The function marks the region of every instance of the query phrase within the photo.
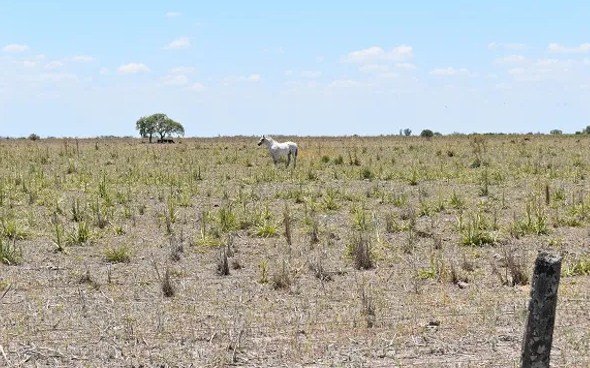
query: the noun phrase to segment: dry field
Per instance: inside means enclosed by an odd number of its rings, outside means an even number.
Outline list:
[[[552,362],[555,367],[590,367],[590,184],[590,138],[583,136],[468,136],[424,138],[412,137],[280,138],[293,140],[301,144],[297,168],[274,167],[265,149],[256,146],[257,137],[190,139],[171,145],[147,144],[135,139],[1,140],[0,149],[0,366],[105,367],[202,367],[225,366],[270,367],[518,367],[533,262],[540,248],[564,254]]]

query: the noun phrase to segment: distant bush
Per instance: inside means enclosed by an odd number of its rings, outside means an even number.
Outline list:
[[[563,131],[558,129],[554,129],[550,131],[550,134],[553,135],[562,135],[563,133]]]
[[[33,133],[28,136],[29,141],[30,140],[35,141],[40,139],[40,136],[34,133]]]
[[[403,132],[404,136],[410,136],[412,132],[412,130],[408,128],[404,129]]]
[[[434,132],[432,130],[428,129],[424,129],[420,134],[421,137],[432,137],[434,136]]]

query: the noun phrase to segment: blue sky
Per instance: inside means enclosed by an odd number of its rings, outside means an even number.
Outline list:
[[[370,1],[354,2],[332,1],[215,1],[22,1],[0,0],[0,136],[25,136],[34,132],[42,136],[136,135],[135,122],[139,117],[161,111],[184,125],[188,136],[284,134],[310,135],[393,134],[406,127],[417,133],[426,128],[444,133],[459,132],[546,132],[557,128],[569,133],[590,126],[590,1]]]

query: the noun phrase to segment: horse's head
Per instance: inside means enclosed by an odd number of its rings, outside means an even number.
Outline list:
[[[258,143],[256,144],[259,146],[263,144],[266,140],[266,137],[263,135],[260,139]]]

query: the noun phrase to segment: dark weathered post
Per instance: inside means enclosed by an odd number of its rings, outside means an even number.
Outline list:
[[[522,368],[549,368],[556,309],[558,289],[560,278],[562,256],[550,254],[545,252],[539,252],[535,264],[534,272],[532,280],[531,297],[528,310],[528,319],[522,348],[521,365]]]

